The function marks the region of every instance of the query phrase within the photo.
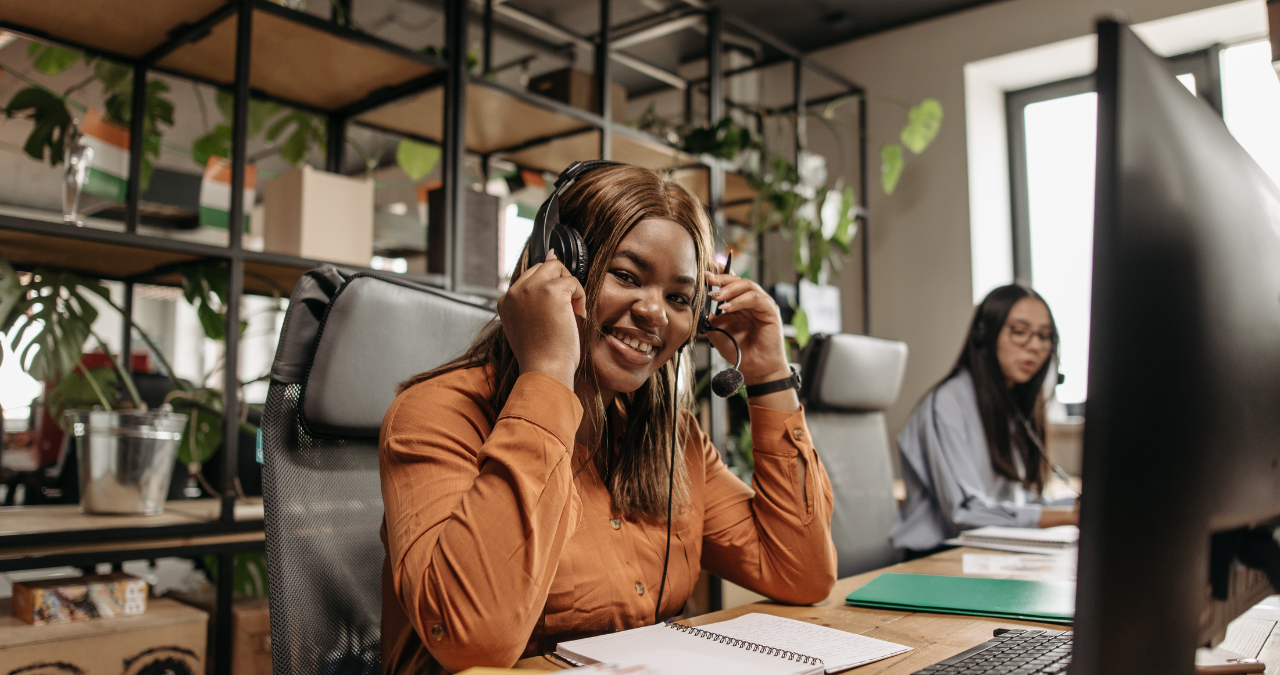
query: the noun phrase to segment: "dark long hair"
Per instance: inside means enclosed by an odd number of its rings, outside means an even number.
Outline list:
[[[1012,307],[1020,300],[1031,297],[1049,306],[1037,292],[1022,284],[1010,284],[992,290],[975,311],[965,345],[953,369],[944,382],[957,375],[962,369],[968,371],[972,377],[993,468],[1000,475],[1020,483],[1036,493],[1042,492],[1049,470],[1048,461],[1034,444],[1038,441],[1043,449],[1046,436],[1044,382],[1050,370],[1057,362],[1057,333],[1051,310],[1050,319],[1055,338],[1045,363],[1028,382],[1009,388],[997,357],[997,344]],[[1023,471],[1020,476],[1015,458],[1019,458]]]
[[[638,222],[656,217],[680,224],[694,240],[699,269],[710,269],[711,242],[710,223],[698,199],[671,178],[646,169],[625,165],[591,170],[561,196],[561,222],[570,223],[583,234],[591,262],[585,289],[588,320],[580,337],[582,357],[574,379],[598,391],[590,346],[599,335],[596,313],[600,287],[607,271],[607,265],[622,240]],[[623,514],[666,520],[670,444],[679,413],[672,401],[678,385],[675,359],[670,359],[633,393],[618,395],[614,403],[623,420],[621,434],[609,431],[609,416],[598,393],[584,402],[584,416],[596,432],[589,455],[604,479],[617,509]],[[466,367],[488,367],[492,373],[493,395],[492,405],[495,414],[502,410],[520,374],[519,365],[505,335],[500,319],[495,318],[479,335],[467,352],[453,361],[400,383],[397,393],[423,381]],[[678,514],[688,498],[689,482],[685,461],[678,460],[674,465],[673,504]],[[676,429],[676,448],[684,446],[691,430],[684,425]],[[517,280],[527,267],[528,243],[511,281]],[[691,310],[695,318],[706,298],[701,284]],[[618,436],[618,454],[611,456],[609,438]]]

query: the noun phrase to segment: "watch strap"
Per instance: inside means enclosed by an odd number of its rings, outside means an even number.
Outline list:
[[[752,398],[789,389],[799,389],[801,385],[801,377],[794,367],[791,367],[791,375],[788,377],[754,385],[750,385],[746,387],[746,391],[748,398]]]

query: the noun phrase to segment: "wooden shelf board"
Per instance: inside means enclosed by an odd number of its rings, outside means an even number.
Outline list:
[[[723,202],[726,206],[726,216],[731,211],[744,213],[749,212],[751,201],[756,197],[756,192],[746,177],[738,173],[726,172],[725,179],[725,191]],[[709,200],[709,168],[702,166],[681,169],[675,173],[676,180],[699,198],[705,205]]]
[[[220,499],[206,499],[169,501],[163,514],[151,516],[135,515],[98,515],[81,513],[78,504],[0,507],[0,542],[7,536],[39,533],[187,525],[215,521],[221,512]],[[262,520],[262,498],[249,498],[237,502],[235,508],[237,521]]]
[[[497,88],[468,83],[467,88],[466,134],[468,151],[487,154],[534,140],[589,129],[582,121],[519,99]],[[382,129],[439,142],[442,136],[444,95],[443,87],[437,87],[418,95],[377,108],[358,117],[359,121]]]
[[[574,161],[599,159],[599,130],[591,129],[582,133],[552,140],[517,152],[505,154],[506,159],[524,167],[558,173]],[[696,158],[670,147],[619,133],[613,133],[613,160],[657,170],[671,170],[689,166],[697,163]]]
[[[80,228],[62,224],[0,215],[0,253],[12,264],[21,269],[43,266],[69,271],[100,279],[122,280],[133,279],[156,285],[180,286],[183,278],[177,273],[150,274],[156,270],[191,261],[228,259],[232,256],[227,248],[145,235],[130,235],[117,231]],[[262,252],[242,251],[245,262],[244,290],[249,294],[272,296],[289,296],[301,275],[328,262]],[[387,276],[398,277],[417,283],[428,283],[429,279],[423,275],[397,275],[387,272],[378,272]],[[349,269],[365,269],[349,265],[339,265]]]
[[[54,235],[6,230],[0,230],[0,253],[12,264],[19,267],[45,266],[74,272],[97,278],[122,279],[144,274],[162,266],[200,260],[200,256],[133,246],[59,237]]]
[[[282,99],[294,101],[325,110],[333,110],[364,99],[374,91],[406,82],[433,71],[429,66],[370,44],[359,43],[261,10],[254,10],[250,87]],[[207,37],[183,46],[157,63],[158,67],[229,85],[234,81],[236,20],[234,15],[215,25]]]
[[[226,0],[130,0],[124,3],[117,0],[0,0],[0,17],[9,24],[29,29],[57,40],[131,57],[140,57],[167,41],[169,31],[184,23],[195,23],[224,5]]]

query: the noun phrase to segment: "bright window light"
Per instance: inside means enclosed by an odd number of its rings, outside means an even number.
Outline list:
[[[1177,76],[1177,78],[1193,95],[1197,95],[1196,80],[1194,73],[1185,73]]]
[[[503,273],[508,279],[512,276],[519,262],[524,246],[532,232],[534,223],[533,219],[519,216],[519,206],[513,202],[507,206],[504,215],[504,230],[502,246],[503,256]]]
[[[1237,140],[1272,179],[1280,185],[1280,128],[1277,124],[1276,112],[1280,110],[1280,81],[1271,65],[1270,45],[1266,40],[1231,47],[1222,51],[1220,56],[1225,123]]]
[[[0,349],[3,349],[3,362],[0,366],[0,406],[6,413],[6,417],[10,415],[20,416],[29,414],[29,407],[34,399],[41,393],[41,384],[26,374],[20,366],[18,357],[9,349],[7,336],[0,340]],[[21,351],[30,339],[19,345]],[[29,336],[34,332],[35,327],[27,332]]]
[[[1060,335],[1061,372],[1066,376],[1065,383],[1057,388],[1057,398],[1064,403],[1082,403],[1086,397],[1090,306],[1096,136],[1096,93],[1087,93],[1030,104],[1025,109],[1032,284],[1050,306]]]

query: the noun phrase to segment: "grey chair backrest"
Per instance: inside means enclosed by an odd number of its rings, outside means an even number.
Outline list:
[[[263,480],[273,668],[275,675],[328,673],[377,674],[380,670],[381,571],[384,554],[379,532],[383,516],[378,457],[378,435],[384,413],[394,398],[396,384],[413,375],[433,368],[463,353],[493,313],[472,304],[411,283],[325,266],[307,273],[298,283],[291,298],[272,370],[267,403],[262,420]]]
[[[804,356],[802,397],[805,403],[807,423],[817,451],[831,479],[834,502],[832,534],[838,557],[838,576],[842,578],[897,562],[900,554],[890,545],[888,534],[897,516],[897,504],[893,494],[892,450],[883,411],[898,398],[905,368],[908,348],[905,343],[852,334],[815,335]]]

